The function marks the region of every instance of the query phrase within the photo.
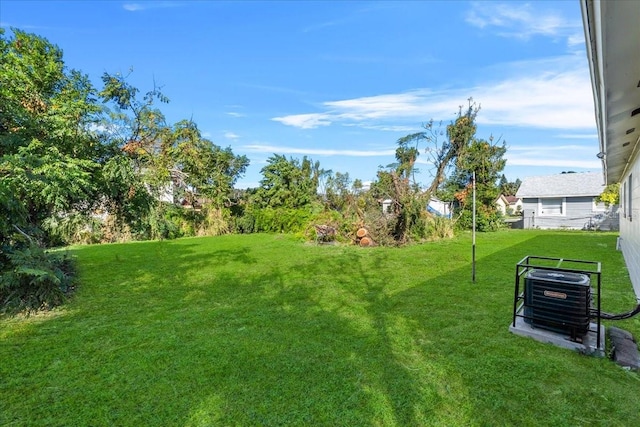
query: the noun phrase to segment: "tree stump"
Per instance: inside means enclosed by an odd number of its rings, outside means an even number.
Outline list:
[[[362,247],[373,246],[374,242],[370,235],[368,231],[365,227],[359,227],[356,233],[356,244],[357,244]]]
[[[362,248],[363,247],[371,246],[373,242],[372,241],[369,237],[365,236],[359,240],[359,244]]]

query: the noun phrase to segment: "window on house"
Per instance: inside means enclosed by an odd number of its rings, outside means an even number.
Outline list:
[[[621,190],[620,205],[621,203],[620,209],[622,213],[623,218],[626,218],[626,200],[627,196],[626,187],[626,182],[624,182],[623,181]]]
[[[628,197],[626,202],[628,215],[629,220],[631,221],[633,216],[633,208],[632,204],[633,196],[633,186],[632,179],[633,175],[631,173],[628,178],[627,189],[627,195]]]
[[[564,198],[540,198],[539,201],[539,209],[540,215],[565,215],[565,202]]]

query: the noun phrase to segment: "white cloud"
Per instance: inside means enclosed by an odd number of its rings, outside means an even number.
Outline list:
[[[537,75],[531,75],[512,78],[496,84],[477,88],[471,91],[474,98],[482,103],[482,112],[478,117],[478,122],[511,126],[528,126],[540,128],[565,129],[586,129],[595,127],[593,101],[588,70],[584,68],[558,72],[550,71]]]
[[[448,121],[455,117],[458,105],[466,106],[469,95],[482,106],[477,119],[479,124],[570,130],[595,129],[594,113],[590,77],[584,59],[573,54],[564,57],[502,65],[503,71],[510,74],[499,80],[466,88],[440,91],[424,88],[404,92],[325,102],[320,105],[324,111],[277,117],[272,119],[286,125],[306,129],[335,124],[393,130],[408,127],[414,128],[418,124],[430,119]]]
[[[547,152],[554,151],[558,151],[562,152],[571,151],[575,153],[582,151],[586,153],[591,153],[596,146],[592,147],[580,145],[540,145],[536,146],[534,145],[520,146],[510,145],[508,148],[509,151],[518,151],[532,153]]]
[[[569,47],[579,46],[583,46],[585,42],[585,37],[583,32],[576,32],[575,34],[569,35],[567,39],[567,43]]]
[[[126,130],[121,126],[114,124],[97,123],[89,123],[86,127],[87,131],[97,134],[107,134],[111,136],[117,136],[121,132]]]
[[[596,159],[592,160],[585,160],[565,158],[561,159],[556,159],[540,156],[535,157],[533,156],[525,156],[513,155],[508,152],[505,156],[506,157],[508,166],[535,166],[554,167],[575,168],[579,168],[596,170],[600,170],[602,166],[601,161]]]
[[[424,100],[430,95],[425,90],[396,94],[382,95],[366,97],[348,100],[326,102],[323,104],[332,110],[342,112],[337,115],[340,119],[358,120],[362,120],[415,115],[419,114],[424,107]]]
[[[596,133],[592,133],[588,134],[561,134],[555,135],[556,138],[567,139],[598,139],[598,134]]]
[[[595,153],[597,149],[597,145],[589,146],[569,144],[570,145],[538,145],[516,146],[509,146],[505,157],[509,166],[541,166],[552,167],[579,168],[597,170],[601,170],[601,161],[597,159]]]
[[[395,149],[377,150],[351,150],[329,149],[307,148],[280,146],[254,144],[241,147],[242,150],[249,152],[272,153],[297,154],[308,155],[335,156],[362,157],[371,157],[395,155]]]
[[[272,120],[283,123],[283,124],[304,129],[311,129],[316,128],[320,126],[327,126],[332,123],[330,114],[315,114],[300,114],[273,118]]]
[[[412,126],[392,125],[361,125],[362,128],[372,130],[380,131],[399,132],[411,133],[418,132],[424,130],[424,129],[416,125]]]
[[[239,135],[238,135],[233,132],[227,131],[224,135],[225,138],[234,140],[240,138]]]
[[[241,113],[235,112],[227,112],[226,114],[229,116],[237,118],[245,117],[245,115]]]
[[[528,39],[537,35],[548,37],[570,37],[570,43],[575,41],[576,28],[581,28],[581,21],[569,21],[556,11],[542,10],[541,3],[536,3],[535,7],[530,4],[498,3],[487,2],[474,2],[467,13],[466,22],[481,29],[495,29],[498,36],[513,38]]]
[[[256,188],[260,186],[260,182],[256,181],[245,181],[241,180],[235,184],[233,188],[240,189],[247,189]]]
[[[147,10],[152,9],[167,8],[171,8],[184,6],[185,2],[169,1],[143,1],[145,2],[129,3],[125,3],[121,6],[127,11],[134,12]]]
[[[125,3],[123,6],[124,9],[128,11],[135,11],[144,10],[144,8],[141,4],[135,3]]]
[[[273,118],[272,120],[303,129],[311,129],[323,126],[328,126],[336,122],[349,126],[359,126],[367,128],[376,127],[380,129],[388,128],[390,129],[397,128],[404,125],[398,124],[384,124],[380,121],[392,119],[412,119],[419,116],[424,117],[423,113],[429,108],[426,102],[428,95],[423,89],[404,93],[372,96],[338,101],[329,101],[322,104],[327,110],[327,112],[298,114]]]

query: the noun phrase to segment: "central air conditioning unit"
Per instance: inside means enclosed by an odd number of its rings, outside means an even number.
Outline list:
[[[524,321],[533,327],[545,329],[569,335],[573,341],[581,341],[583,336],[589,332],[592,295],[589,275],[585,274],[547,269],[531,269],[526,273],[524,282]]]
[[[512,323],[509,329],[513,333],[581,352],[585,354],[605,355],[605,329],[601,322],[602,317],[601,306],[601,262],[529,255],[516,264]],[[637,309],[640,313],[640,304]]]

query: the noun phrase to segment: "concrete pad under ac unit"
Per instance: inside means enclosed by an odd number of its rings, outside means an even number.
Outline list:
[[[600,325],[600,344],[597,343],[597,334],[596,332],[598,327],[596,323],[591,323],[588,331],[583,338],[582,342],[572,341],[570,336],[540,328],[533,327],[521,317],[516,317],[515,322],[515,327],[512,323],[509,328],[509,331],[517,335],[529,337],[541,342],[548,343],[564,348],[577,351],[583,354],[592,355],[599,357],[605,357],[605,329],[604,325]]]

